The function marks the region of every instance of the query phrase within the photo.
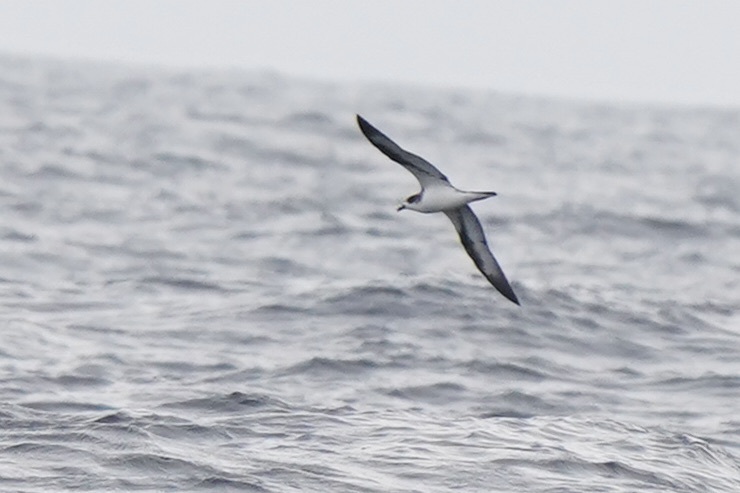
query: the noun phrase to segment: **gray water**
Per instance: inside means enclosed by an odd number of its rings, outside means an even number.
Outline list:
[[[0,57],[0,343],[0,491],[67,491],[448,492],[738,492],[740,484],[740,110],[580,103],[475,91],[307,81],[264,72],[176,72],[143,67]],[[413,176],[369,145],[355,125],[358,112],[401,144],[437,164],[459,188],[495,190],[500,196],[474,204],[495,253],[523,304],[519,308],[499,295],[473,267],[446,216],[394,211],[400,200],[418,190]]]

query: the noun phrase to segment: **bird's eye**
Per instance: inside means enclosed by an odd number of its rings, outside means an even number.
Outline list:
[[[411,196],[410,196],[406,199],[408,203],[414,203],[420,200],[420,194],[416,194]]]

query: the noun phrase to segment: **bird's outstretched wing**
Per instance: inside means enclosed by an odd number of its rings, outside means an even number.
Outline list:
[[[444,211],[455,227],[466,251],[473,260],[475,264],[480,271],[498,291],[515,304],[519,305],[518,299],[489,248],[480,222],[470,207],[466,205],[457,209]]]
[[[402,165],[415,176],[423,188],[429,185],[443,183],[450,187],[448,178],[443,174],[434,166],[422,158],[403,149],[359,115],[357,115],[357,122],[362,132],[369,141],[384,154],[392,160]]]

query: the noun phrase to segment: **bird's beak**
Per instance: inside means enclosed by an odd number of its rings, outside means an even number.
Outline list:
[[[398,206],[397,211],[397,212],[402,210],[406,208],[405,205],[402,204]]]

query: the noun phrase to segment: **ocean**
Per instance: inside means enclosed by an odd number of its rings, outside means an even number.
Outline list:
[[[0,424],[0,490],[10,492],[92,491],[405,492],[740,492],[740,109],[571,101],[476,90],[308,80],[266,71],[187,70],[5,56],[0,56]],[[373,148],[356,127],[357,112],[406,148],[436,164],[458,188],[497,191],[499,196],[473,204],[493,250],[523,305],[508,302],[478,273],[445,215],[395,211],[398,203],[419,190],[414,176]]]

